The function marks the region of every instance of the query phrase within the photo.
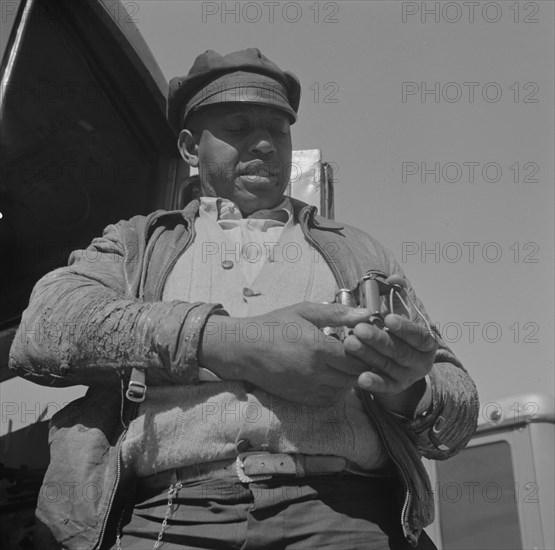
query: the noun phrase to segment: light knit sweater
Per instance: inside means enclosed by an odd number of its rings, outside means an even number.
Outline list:
[[[123,445],[123,460],[132,466],[138,476],[147,476],[167,469],[236,457],[236,442],[246,438],[255,449],[265,444],[271,452],[335,455],[344,457],[359,468],[370,470],[385,465],[387,458],[380,439],[353,390],[346,390],[341,399],[330,407],[311,407],[290,402],[238,381],[222,381],[180,386],[148,387],[146,401],[141,404],[138,417],[131,423]],[[306,242],[299,224],[293,223],[289,201],[281,205],[290,211],[288,223],[265,219],[243,219],[228,201],[204,198],[195,224],[196,240],[180,257],[169,276],[164,291],[163,300],[221,302],[231,316],[240,317],[256,315],[303,301],[332,302],[337,288],[334,277],[321,255]],[[271,329],[252,324],[243,334],[232,332],[221,336],[228,339],[241,338],[251,339],[260,338],[260,331]],[[286,336],[294,340],[296,328],[291,325]]]

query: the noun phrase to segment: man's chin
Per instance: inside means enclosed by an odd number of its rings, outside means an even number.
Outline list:
[[[263,197],[248,193],[243,195],[243,194],[236,196],[232,199],[243,215],[243,216],[247,216],[257,211],[265,209],[272,209],[279,205],[283,200],[283,195],[276,197]]]
[[[253,181],[253,185],[244,185],[236,186],[234,197],[231,198],[244,215],[249,215],[259,210],[273,208],[277,206],[283,201],[285,188],[286,186],[279,183],[280,192],[277,194],[277,184],[269,183],[267,178],[259,178],[266,179],[266,182],[258,181]],[[257,178],[260,176],[247,176],[250,178]]]
[[[237,178],[235,182],[235,188],[239,190],[243,190],[247,193],[261,197],[268,194],[275,194],[277,187],[282,189],[285,187],[280,177],[264,174],[250,174],[248,175],[242,175]]]

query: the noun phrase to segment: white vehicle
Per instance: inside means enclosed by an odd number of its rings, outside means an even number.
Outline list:
[[[554,461],[555,437],[555,406],[553,396],[542,394],[522,394],[483,404],[476,433],[465,449],[447,461],[425,461],[432,483],[436,505],[436,521],[426,530],[440,550],[508,550],[555,549],[555,478]]]

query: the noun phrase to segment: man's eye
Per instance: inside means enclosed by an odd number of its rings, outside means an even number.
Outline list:
[[[227,128],[227,131],[231,133],[243,133],[247,131],[249,129],[245,126],[235,126]]]

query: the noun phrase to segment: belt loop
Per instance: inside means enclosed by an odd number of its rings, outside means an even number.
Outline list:
[[[237,454],[244,452],[247,452],[250,448],[251,450],[251,444],[249,440],[245,438],[244,439],[240,439],[236,442],[235,447]]]
[[[305,463],[305,456],[301,454],[294,454],[293,456],[294,458],[296,470],[296,477],[305,477],[306,472]]]

